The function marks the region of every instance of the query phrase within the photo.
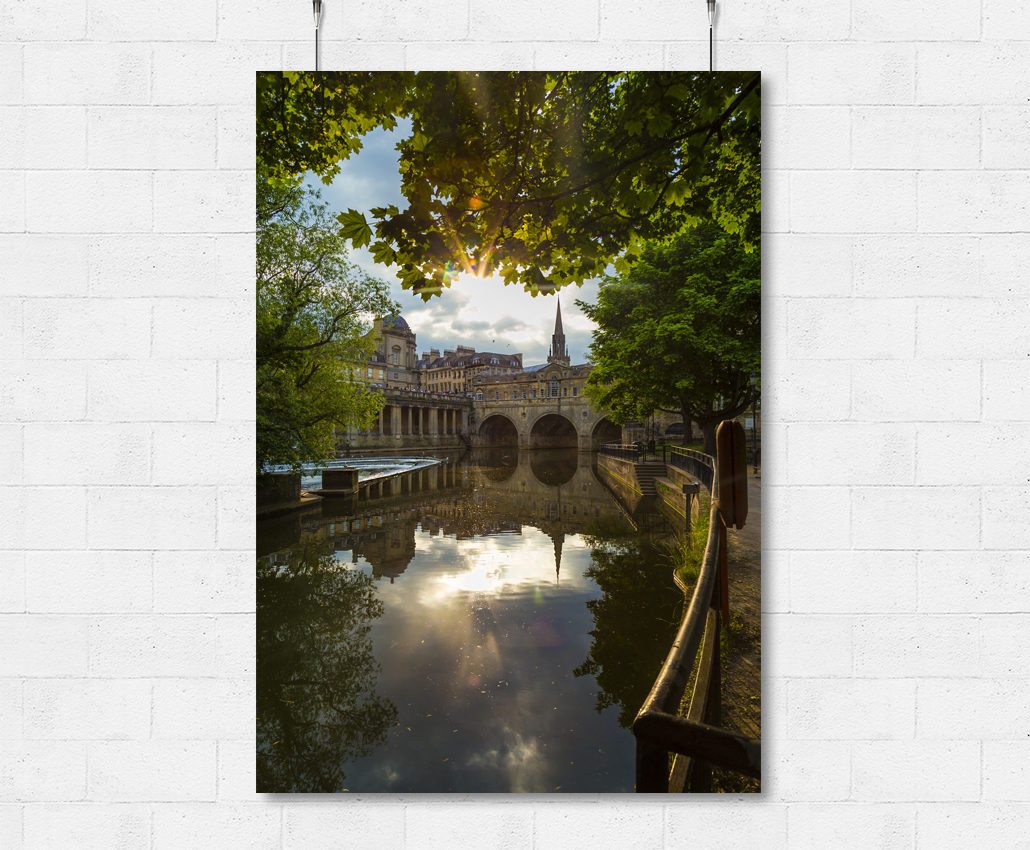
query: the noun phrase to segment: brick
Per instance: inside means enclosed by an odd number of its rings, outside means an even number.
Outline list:
[[[917,600],[916,554],[905,552],[852,550],[829,552],[792,552],[790,559],[790,589],[791,611],[818,613],[872,613],[915,612]]]
[[[853,288],[853,256],[852,239],[848,237],[820,235],[810,236],[790,233],[779,236],[774,242],[763,246],[767,263],[771,258],[776,264],[777,274],[773,280],[763,283],[763,287],[782,296],[797,297],[851,296]]]
[[[341,832],[345,834],[359,846],[378,844],[397,847],[406,844],[405,827],[410,807],[401,808],[385,800],[382,805],[344,806],[322,803],[282,807],[282,850],[327,850],[338,847],[338,837]],[[498,813],[492,811],[485,823],[489,835],[497,831],[489,826]],[[418,807],[414,819],[431,814],[433,810],[425,807]],[[458,827],[466,815],[462,815],[458,820]],[[439,808],[448,808],[444,802]]]
[[[214,362],[201,360],[166,360],[162,361],[119,361],[91,363],[89,367],[89,418],[104,421],[181,421],[214,420],[216,408],[216,367]]]
[[[1002,299],[1025,299],[1030,296],[1030,289],[1025,278],[1025,269],[1030,260],[1030,243],[1023,234],[984,235],[980,240],[981,250],[981,260],[980,273],[982,294],[988,297]]]
[[[251,105],[255,103],[255,69],[281,68],[281,50],[279,41],[271,42],[221,42],[181,44],[158,43],[153,46],[153,81],[151,101],[154,105]],[[304,10],[297,15],[310,14],[310,10]]]
[[[256,677],[255,663],[256,625],[253,614],[221,615],[217,618],[216,639],[216,651],[217,675],[224,677]]]
[[[11,298],[0,299],[0,361],[17,361],[23,359],[23,318],[24,306],[22,301]]]
[[[1030,680],[996,680],[968,678],[951,680],[931,679],[920,683],[917,692],[917,734],[920,738],[932,740],[964,740],[978,746],[982,740],[1016,740],[1025,739],[1030,717]],[[991,676],[991,668],[985,667],[981,674]]]
[[[791,739],[860,740],[914,739],[916,714],[916,686],[914,680],[822,679],[799,679],[788,682],[788,716],[787,735]]]
[[[928,171],[919,173],[918,210],[919,230],[923,232],[965,233],[970,232],[1011,232],[1014,222],[1024,220],[1030,212],[1030,173],[1009,171],[1003,172],[978,170],[974,171]]]
[[[763,164],[766,169],[845,169],[851,166],[851,116],[847,107],[789,107],[770,111],[764,130],[765,137],[779,140],[778,146],[770,149]]]
[[[25,585],[25,557],[24,552],[0,551],[0,612],[7,613],[22,613],[26,611]]]
[[[788,99],[791,104],[896,105],[914,102],[916,90],[916,50],[910,45],[833,43],[829,44],[791,44],[789,56],[789,72],[787,78]]]
[[[852,484],[906,484],[914,482],[915,432],[913,426],[902,423],[880,424],[835,423],[819,424],[798,424],[789,425],[787,436],[789,466],[787,484],[829,485],[844,480]]]
[[[164,299],[154,306],[154,323],[153,356],[157,359],[202,359],[235,358],[254,350],[254,305],[252,299],[247,302],[225,299]]]
[[[218,108],[216,124],[217,160],[217,167],[221,169],[236,169],[245,170],[253,167],[256,157],[256,148],[254,128],[254,111],[248,107],[227,106]],[[296,64],[284,66],[294,68]],[[331,67],[341,67],[339,64]]]
[[[24,361],[20,363],[6,363],[0,373],[0,421],[12,422],[42,420],[74,420],[85,415],[86,399],[86,373],[84,364],[67,361]]]
[[[8,679],[0,678],[0,741],[17,740],[23,738],[23,701],[22,697],[23,681],[19,679]]]
[[[85,547],[86,533],[86,504],[85,489],[78,487],[0,487],[0,514],[6,519],[0,542],[0,548],[75,549]]]
[[[854,545],[861,548],[912,550],[932,549],[941,550],[974,549],[979,547],[980,539],[979,515],[981,495],[976,487],[899,487],[861,487],[854,491],[851,522]]]
[[[96,741],[89,745],[90,770],[87,797],[93,801],[143,801],[162,802],[214,800],[215,779],[215,743],[206,741]]]
[[[210,282],[215,288],[213,295],[229,299],[242,299],[253,304],[254,294],[255,241],[253,234],[238,234],[234,235],[220,234],[216,241],[216,273]]]
[[[21,172],[0,172],[0,233],[22,233],[26,228],[26,200],[25,177]]]
[[[219,846],[226,847],[245,846],[254,850],[280,850],[282,807],[265,805],[263,801],[246,805],[199,803],[154,806],[153,850],[172,850],[192,846]],[[340,836],[335,828],[330,833],[335,833],[338,841]]]
[[[787,104],[787,93],[788,45],[784,43],[771,43],[724,41],[717,41],[715,48],[717,67],[721,70],[760,70],[762,74],[762,98],[764,106]],[[687,61],[688,57],[680,51],[677,43],[668,44],[666,68],[702,67],[702,61]],[[702,43],[702,50],[695,55],[701,59],[706,58],[708,43]]]
[[[983,799],[991,801],[997,800],[1017,802],[1025,802],[1030,796],[1030,742],[1023,740],[998,742],[990,741],[984,744],[984,768]]]
[[[406,842],[430,850],[468,845],[481,841],[484,845],[504,850],[526,846],[534,840],[534,816],[526,807],[511,805],[487,805],[469,803],[460,805],[442,802],[434,805],[414,804],[405,807],[403,822]],[[289,833],[289,820],[284,823],[284,832]],[[539,810],[536,817],[538,824],[543,810]],[[285,847],[295,846],[284,842]]]
[[[0,236],[0,251],[5,259],[0,271],[0,296],[16,296],[28,298],[46,298],[58,296],[83,296],[87,295],[88,277],[87,248],[85,240],[73,237],[23,234],[15,236]]]
[[[979,364],[972,360],[925,360],[856,362],[853,366],[852,377],[853,384],[852,415],[858,421],[976,421],[980,414]],[[920,320],[919,325],[919,341],[925,339],[927,331]]]
[[[793,804],[788,811],[788,827],[791,847],[795,850],[822,850],[827,847],[862,849],[875,847],[884,850],[910,850],[916,846],[916,815],[914,806],[901,804],[872,804],[843,805],[825,804]]]
[[[0,161],[9,169],[61,169],[84,168],[86,164],[86,110],[81,107],[9,107],[0,109]],[[38,143],[45,138],[46,144]]]
[[[675,842],[679,846],[703,846],[728,850],[746,845],[755,835],[760,835],[763,849],[788,848],[787,818],[788,807],[775,805],[752,806],[742,805],[733,818],[727,818],[725,808],[717,803],[710,803],[698,808],[672,806],[668,808],[668,847]],[[603,846],[605,841],[603,833],[597,833],[597,844]],[[631,846],[648,847],[643,843],[637,843]],[[634,811],[637,807],[633,806],[623,810]]]
[[[923,552],[918,555],[919,610],[934,613],[1000,613],[1015,612],[1030,613],[1030,552],[985,552],[981,551],[957,554],[950,552]],[[982,628],[990,630],[989,619]],[[1026,643],[1030,649],[1030,638]]]
[[[113,232],[138,232],[151,230],[153,197],[150,175],[145,173],[114,171],[89,171],[85,172],[29,172],[27,178],[27,200],[26,221],[28,229],[41,232],[70,233]],[[62,204],[53,204],[53,198],[60,196]]]
[[[972,4],[957,4],[943,8],[929,0],[901,0],[890,6],[868,4],[852,7],[850,37],[859,41],[949,41],[974,40],[979,36],[980,24],[979,7]]]
[[[121,298],[164,296],[188,297],[192,296],[213,297],[212,282],[217,266],[215,239],[206,236],[140,235],[127,236],[112,235],[95,237],[88,242],[90,293],[94,296]]]
[[[0,429],[0,485],[14,485],[21,484],[23,479],[23,426],[14,424],[1,424]]]
[[[232,550],[236,549],[253,550],[255,546],[255,530],[254,519],[255,489],[253,485],[240,487],[219,487],[217,497],[217,541],[219,550]]]
[[[763,792],[766,802],[819,802],[842,801],[850,799],[851,743],[834,741],[802,741],[786,739],[763,739],[763,763],[775,768],[765,767],[763,782]]]
[[[533,44],[534,67],[552,70],[577,70],[585,67],[596,68],[600,67],[617,68],[631,67],[643,70],[661,70],[663,66],[663,46],[657,42],[639,42],[626,44],[617,42],[576,42],[568,43],[543,41]]]
[[[100,850],[116,847],[120,850],[150,850],[151,816],[150,807],[142,804],[74,805],[45,804],[26,806],[25,829],[28,846],[53,850],[70,847]]]
[[[796,299],[788,305],[787,351],[790,359],[852,359],[859,351],[865,360],[895,360],[910,357],[915,349],[916,327],[916,309],[913,301],[829,298],[825,299]],[[865,363],[854,367],[877,365]]]
[[[766,531],[762,545],[768,549],[826,549],[849,548],[851,536],[851,501],[847,489],[842,487],[806,487],[792,488],[788,499],[781,487],[771,487],[764,511],[764,524]]]
[[[309,51],[313,54],[314,20],[310,8],[307,14],[298,14],[296,9],[272,0],[254,0],[248,3],[243,0],[223,0],[218,6],[218,38],[224,40],[244,40],[259,41],[266,38],[269,32],[275,32],[281,41],[303,40],[309,43]],[[323,31],[320,35],[326,35],[325,30],[334,18],[337,30],[341,28],[341,18],[350,18],[349,13],[345,15],[342,8],[329,7],[328,2],[323,8],[320,25]],[[324,55],[320,60],[320,67],[325,68],[341,67],[325,63]],[[299,69],[300,66],[288,64],[284,68]],[[349,67],[364,67],[351,64]]]
[[[89,632],[90,654],[90,673],[95,676],[128,677],[171,677],[216,675],[218,671],[215,623],[211,618],[195,616],[179,617],[163,616],[127,615],[99,618],[90,624]]]
[[[24,49],[21,45],[8,43],[0,46],[0,103],[7,104],[21,104],[23,99],[23,55]]]
[[[850,25],[848,8],[821,5],[813,0],[802,0],[795,15],[780,7],[763,3],[758,0],[744,0],[738,5],[717,6],[715,39],[740,40],[750,42],[779,41],[794,42],[817,41],[831,41],[848,38]],[[707,15],[703,6],[700,11],[694,10],[693,25],[687,31],[695,31],[703,26],[707,29]],[[721,65],[716,62],[716,68],[722,70]]]
[[[838,421],[848,418],[850,414],[851,382],[851,364],[841,361],[795,360],[777,367],[774,379],[765,379],[762,389],[762,405],[768,417],[775,411],[778,418],[790,421],[801,419],[812,421]]]
[[[661,809],[654,805],[642,805],[620,809],[602,807],[588,799],[580,799],[558,806],[554,805],[542,807],[536,812],[533,845],[542,849],[566,847],[578,841],[585,846],[600,846],[611,840],[613,845],[629,848],[643,848],[660,844],[662,816]]]
[[[0,845],[10,850],[23,850],[24,845],[22,841],[23,833],[23,806],[17,805],[0,803]]]
[[[230,740],[218,742],[217,783],[217,800],[222,801],[253,801],[255,793],[256,783],[255,745],[253,740]]]
[[[983,494],[983,544],[985,549],[1030,549],[1030,529],[1027,522],[1027,516],[1030,509],[1030,486],[1010,487],[985,487]]]
[[[852,116],[853,165],[858,168],[903,169],[947,169],[978,168],[980,163],[980,112],[976,107],[925,107],[872,107],[855,109]]]
[[[1025,312],[1015,309],[1008,299],[925,299],[920,302],[918,312],[917,356],[945,361],[956,358],[964,359],[981,357],[988,360],[1025,360],[1030,349],[1030,325],[1025,320]]]
[[[1025,152],[1030,146],[1030,107],[1022,106],[997,106],[983,108],[983,164],[984,168],[1003,169],[1020,169],[1025,167]]]
[[[530,0],[517,6],[493,4],[484,0],[469,0],[467,16],[464,6],[456,3],[451,13],[442,17],[424,30],[416,27],[417,17],[407,17],[408,28],[398,28],[393,15],[368,14],[369,26],[367,31],[371,38],[373,33],[391,33],[390,39],[417,40],[452,37],[467,27],[468,37],[474,41],[492,40],[503,31],[506,40],[527,40],[565,42],[595,41],[599,38],[598,5],[590,0],[573,0],[557,9],[539,0]],[[366,0],[358,4],[359,9],[370,12],[377,7]],[[546,28],[539,26],[543,20],[547,22]],[[385,31],[374,27],[386,27]]]
[[[365,42],[351,40],[351,32],[340,32],[334,26],[320,35],[320,66],[340,68],[345,67],[373,71],[393,71],[407,67],[413,70],[454,70],[464,49],[481,58],[488,54],[488,48],[495,48],[495,52],[503,55],[507,46],[499,44],[478,45],[468,42],[448,42],[434,41],[428,44],[393,42]],[[302,41],[284,43],[283,48],[283,67],[314,71],[314,51],[310,33]],[[435,65],[425,59],[433,55],[432,48],[439,48],[440,54],[450,54],[450,63]],[[514,47],[525,57],[518,67],[527,67],[532,54],[523,46]],[[474,64],[470,69],[488,69],[488,63]],[[329,6],[323,5],[323,17]]]
[[[1023,613],[984,617],[981,626],[984,675],[998,677],[1026,677],[1026,658],[1030,656],[1030,618]],[[1016,606],[1021,609],[1026,608],[1026,600],[1015,601]]]
[[[863,677],[887,678],[925,676],[972,675],[980,669],[980,642],[979,621],[971,617],[912,615],[908,616],[890,615],[886,616],[867,616],[856,624],[854,634],[856,675]]]
[[[87,671],[87,624],[85,619],[74,617],[37,616],[18,614],[0,614],[0,633],[5,651],[0,658],[0,677],[17,676],[41,676],[84,675]]]
[[[1025,40],[1027,15],[1030,10],[1027,0],[984,0],[983,7],[983,40]]]
[[[92,108],[89,113],[89,163],[91,168],[160,169],[201,169],[214,167],[216,155],[215,107],[124,107],[120,108]],[[134,144],[126,145],[126,139],[132,139]]]
[[[150,46],[137,44],[55,43],[35,43],[26,46],[24,60],[25,102],[31,104],[64,104],[71,105],[140,104],[148,101],[151,71]],[[90,73],[82,73],[87,67]]]
[[[155,215],[154,230],[162,232],[212,233],[217,232],[247,232],[253,230],[252,203],[253,191],[253,176],[246,172],[223,171],[209,172],[159,172],[155,175],[154,190]]]
[[[763,673],[765,677],[811,677],[850,676],[852,672],[853,641],[852,636],[853,622],[850,617],[832,616],[802,616],[791,614],[787,615],[765,615],[763,625],[764,639],[779,648],[775,656],[765,658]]]
[[[198,41],[215,39],[216,33],[216,15],[214,6],[201,0],[183,0],[174,4],[159,4],[143,13],[115,0],[89,0],[88,23],[90,39],[98,41]]]
[[[761,224],[763,233],[787,233],[794,229],[790,214],[791,205],[790,172],[785,171],[768,171],[763,174],[763,196],[764,200]]]
[[[790,230],[814,233],[882,233],[915,232],[918,224],[922,227],[921,205],[917,211],[917,200],[922,203],[922,196],[917,194],[917,174],[898,171],[794,171],[790,177]]]
[[[992,360],[983,363],[983,419],[987,421],[1004,422],[1030,421],[1030,371],[1025,360]]]
[[[669,0],[659,0],[652,2],[639,1],[614,5],[602,5],[600,11],[600,27],[599,36],[601,40],[626,41],[650,41],[656,37],[654,22],[660,20],[667,32],[688,33],[700,33],[702,25],[707,31],[707,13],[704,9],[700,11]],[[682,43],[677,42],[676,47],[682,49]]]
[[[855,295],[882,298],[940,297],[944,296],[963,297],[979,295],[979,241],[974,237],[917,235],[913,236],[868,236],[857,241],[854,254]]]
[[[4,33],[5,40],[30,42],[37,41],[63,41],[83,39],[86,33],[86,0],[70,0],[63,4],[60,15],[43,15],[35,5],[23,0],[6,0],[0,8],[0,32]]]
[[[148,552],[103,551],[77,552],[27,552],[25,570],[26,604],[29,612],[50,613],[143,613],[151,610],[153,593],[152,555]]]
[[[1024,46],[1016,43],[973,42],[969,43],[935,44],[919,45],[917,52],[917,77],[916,102],[922,104],[960,104],[979,105],[1023,103],[1030,84],[1030,70],[1025,62]]]
[[[217,418],[219,422],[241,422],[252,423],[255,415],[256,397],[255,380],[256,360],[223,360],[218,363],[218,405]]]
[[[38,359],[136,359],[148,357],[150,350],[150,304],[139,300],[101,301],[86,299],[33,299],[24,305],[24,344],[26,357]]]
[[[875,741],[855,743],[853,753],[853,786],[855,800],[881,802],[918,802],[930,800],[976,800],[979,795],[979,774],[980,760],[979,745],[974,742],[920,741]]]
[[[153,452],[152,483],[159,485],[245,484],[253,481],[252,464],[256,449],[252,424],[193,423],[183,424],[159,424],[153,428]]]
[[[26,741],[22,742],[5,742],[4,757],[0,762],[0,799],[7,801],[70,801],[83,799],[86,788],[86,746],[84,742],[64,741]]]
[[[252,553],[202,552],[157,552],[154,556],[154,610],[158,612],[183,613],[253,612],[255,608],[255,577]]]
[[[102,679],[30,679],[25,682],[24,698],[25,714],[25,737],[29,739],[51,739],[90,740],[147,738],[150,734],[151,684],[146,680]]]
[[[153,738],[179,740],[210,739],[221,741],[234,740],[254,741],[256,735],[255,724],[247,719],[253,715],[255,700],[254,681],[193,678],[189,679],[160,679],[153,683]]]
[[[151,450],[150,429],[143,425],[125,425],[74,423],[41,423],[27,429],[25,443],[25,484],[143,484],[148,482]]]
[[[95,487],[89,489],[88,506],[90,520],[89,535],[89,548],[140,549],[204,549],[213,547],[215,540],[215,495],[212,488],[168,487]]]
[[[919,426],[917,438],[917,484],[953,484],[960,481],[963,485],[979,484],[1030,484],[1030,445],[1025,438],[1025,430],[1017,425],[993,425],[981,423],[939,423]]]
[[[941,850],[966,850],[971,846],[998,847],[1018,847],[1030,830],[1030,806],[1024,802],[997,804],[980,802],[957,805],[936,803],[918,807],[918,818],[920,845]]]

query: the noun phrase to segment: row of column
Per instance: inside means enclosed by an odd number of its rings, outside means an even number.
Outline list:
[[[452,464],[443,464],[407,473],[400,473],[387,478],[378,479],[359,485],[359,495],[363,499],[379,496],[401,495],[428,490],[453,487],[458,483],[457,468]]]
[[[452,435],[467,430],[467,412],[463,410],[388,405],[380,411],[378,421],[371,431],[372,435],[387,436],[404,435],[423,436]]]

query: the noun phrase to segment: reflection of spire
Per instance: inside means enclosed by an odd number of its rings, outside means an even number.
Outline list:
[[[552,538],[554,543],[556,570],[556,584],[560,578],[560,569],[562,550],[564,535],[563,531],[559,530]]]

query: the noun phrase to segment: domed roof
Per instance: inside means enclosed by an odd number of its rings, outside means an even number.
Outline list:
[[[410,329],[406,321],[399,315],[383,318],[383,328],[394,327],[403,330],[410,330]]]

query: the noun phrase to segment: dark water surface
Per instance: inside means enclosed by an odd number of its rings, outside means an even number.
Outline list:
[[[635,742],[628,727],[654,680],[672,640],[683,603],[665,554],[671,531],[659,517],[638,510],[632,523],[596,476],[596,456],[556,450],[529,453],[508,449],[468,455],[399,484],[397,493],[353,501],[324,500],[306,511],[258,524],[257,605],[258,725],[258,792],[632,792]]]

